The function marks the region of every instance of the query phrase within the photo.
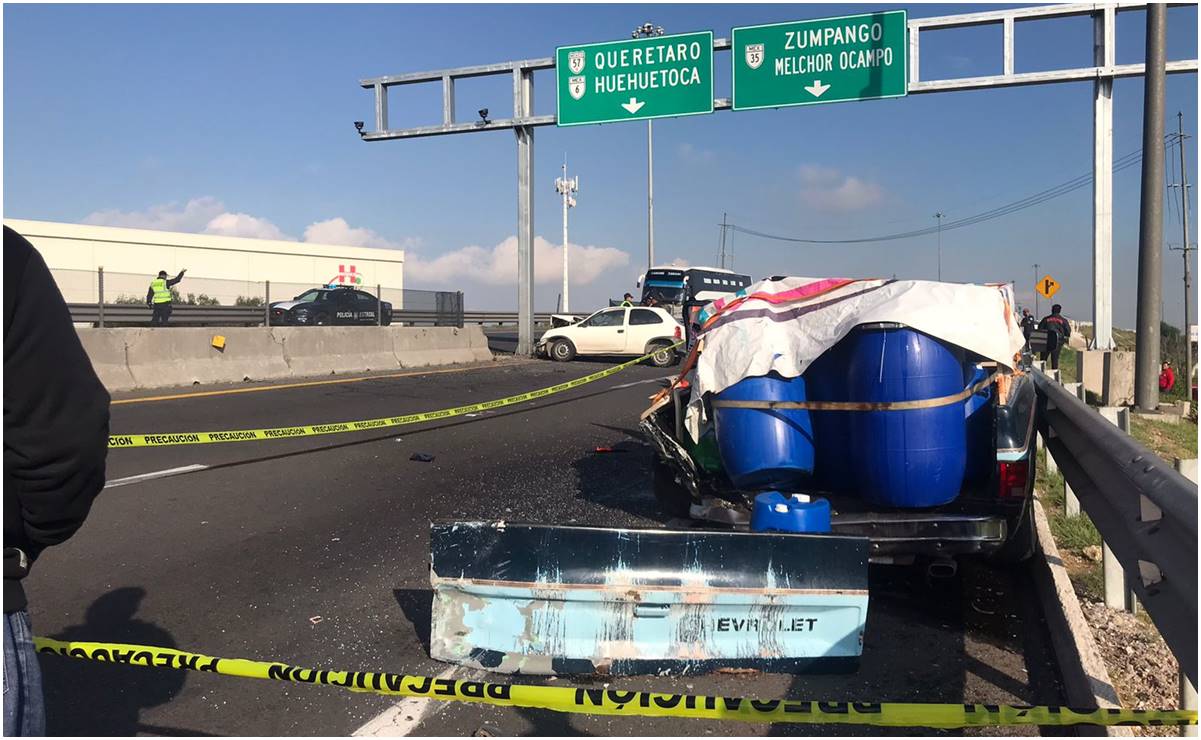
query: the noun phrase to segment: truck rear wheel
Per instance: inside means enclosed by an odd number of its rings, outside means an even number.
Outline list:
[[[1032,557],[1037,547],[1037,534],[1034,519],[1034,502],[1029,500],[1021,515],[1014,523],[1014,530],[1010,533],[1001,549],[996,552],[992,559],[998,563],[1012,564],[1024,562]]]

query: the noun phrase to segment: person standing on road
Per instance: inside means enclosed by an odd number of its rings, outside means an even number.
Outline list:
[[[633,298],[632,294],[626,292],[623,297],[623,301],[620,303],[620,307],[634,307]]]
[[[1020,326],[1027,343],[1029,342],[1031,332],[1036,329],[1037,323],[1035,318],[1030,312],[1028,308],[1023,308],[1022,317],[1020,322]]]
[[[1044,362],[1050,359],[1050,369],[1058,369],[1059,355],[1061,348],[1066,345],[1071,333],[1070,325],[1067,319],[1061,315],[1061,304],[1053,304],[1052,313],[1042,319],[1037,327],[1048,331],[1047,349],[1041,353],[1041,358]]]
[[[168,273],[164,270],[160,270],[156,278],[150,282],[146,300],[147,306],[153,309],[151,325],[167,325],[172,309],[172,296],[170,291],[171,287],[181,281],[187,269],[181,271],[175,278],[168,279]]]
[[[109,423],[109,395],[97,377],[73,326],[69,311],[40,254],[20,234],[4,226],[4,379],[3,535],[5,636],[4,641],[4,735],[46,735],[41,675],[22,581],[41,552],[70,538],[83,523],[95,498],[104,487]]]

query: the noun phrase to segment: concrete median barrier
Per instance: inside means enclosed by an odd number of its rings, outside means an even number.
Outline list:
[[[132,329],[126,343],[128,368],[136,388],[145,388],[233,382],[287,377],[289,370],[284,360],[282,347],[269,331],[253,328],[181,328],[162,329]],[[224,336],[226,341],[222,350],[212,346],[214,335]]]
[[[389,335],[392,328],[368,327],[279,327],[271,331],[282,342],[284,358],[292,375],[297,377],[390,370],[399,368],[393,349],[392,339]]]
[[[387,327],[159,328],[78,329],[79,336],[103,383],[111,392],[188,385],[322,376],[489,361],[493,358],[485,335],[480,327]],[[213,347],[213,337],[219,334],[225,338],[223,350]]]
[[[479,326],[462,327],[438,327],[398,329],[392,336],[395,355],[401,367],[409,368],[436,365],[466,363],[492,360],[492,355],[487,346],[487,338]]]
[[[123,390],[135,387],[135,382],[128,368],[126,352],[126,342],[131,330],[121,329],[94,329],[89,327],[78,330],[78,335],[97,375],[106,388],[110,390]]]

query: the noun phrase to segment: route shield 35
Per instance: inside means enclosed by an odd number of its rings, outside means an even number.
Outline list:
[[[431,529],[432,589],[431,657],[502,673],[581,674],[701,673],[725,667],[798,672],[844,672],[856,669],[861,652],[868,604],[868,541],[864,538],[816,535],[549,526],[480,521],[433,524]]]

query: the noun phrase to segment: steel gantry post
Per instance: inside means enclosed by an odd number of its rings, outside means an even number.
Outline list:
[[[1092,349],[1111,350],[1114,346],[1112,331],[1112,252],[1113,110],[1112,106],[1113,75],[1099,74],[1094,82],[1093,173],[1093,338]],[[1115,63],[1115,6],[1109,5],[1094,14],[1094,65],[1105,70],[1111,70]]]
[[[1166,6],[1152,3],[1146,9],[1146,51],[1143,114],[1143,151],[1138,268],[1138,287],[1136,317],[1135,400],[1137,407],[1143,412],[1158,412],[1159,395],[1161,307],[1162,284],[1164,144]]]
[[[1144,75],[1145,64],[1116,64],[1115,30],[1117,13],[1142,9],[1148,4],[1134,1],[1111,4],[1076,3],[988,10],[944,16],[908,19],[908,95],[1085,81],[1094,81],[1094,180],[1093,291],[1094,347],[1112,349],[1112,80]],[[533,198],[532,194],[533,128],[558,124],[556,114],[532,114],[532,75],[537,70],[555,70],[556,59],[547,57],[374,77],[358,81],[361,87],[375,92],[374,130],[365,130],[366,121],[355,121],[355,128],[362,141],[376,141],[487,132],[513,128],[518,142],[518,295],[520,312],[518,354],[529,354],[533,348]],[[922,79],[920,60],[920,35],[922,31],[1000,25],[1002,32],[1000,74],[964,78]],[[1015,59],[1015,35],[1023,23],[1060,18],[1091,16],[1094,20],[1094,65],[1017,73]],[[457,80],[512,74],[514,89],[514,111],[511,119],[490,119],[486,107],[479,110],[480,120],[456,120]],[[433,116],[438,123],[399,128],[389,126],[388,90],[393,86],[433,84],[441,86],[442,106]],[[653,265],[653,152],[648,121],[648,265]],[[1158,74],[1196,73],[1198,65],[1196,58],[1171,60],[1157,69]],[[714,38],[713,51],[731,52],[731,38]],[[714,111],[732,110],[731,98],[714,98]],[[664,31],[648,23],[634,32],[660,36]],[[1171,7],[1196,4],[1173,1]]]
[[[532,189],[534,158],[534,134],[532,126],[518,126],[514,128],[517,140],[518,182],[518,225],[517,230],[518,252],[518,338],[515,354],[529,356],[533,354],[533,284],[534,266],[533,243],[533,198]],[[533,104],[532,71],[516,66],[513,70],[514,118],[520,120],[532,116]]]

